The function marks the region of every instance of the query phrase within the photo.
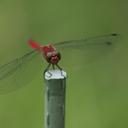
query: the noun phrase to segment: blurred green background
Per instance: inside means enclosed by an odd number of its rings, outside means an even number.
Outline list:
[[[124,0],[73,0],[56,0],[52,1],[48,0],[30,0],[0,0],[0,65],[1,65],[9,61],[26,53],[31,50],[26,43],[30,37],[39,42],[57,42],[72,39],[76,39],[93,36],[107,34],[115,32],[120,33],[122,37],[114,46],[113,50],[104,55],[101,54],[91,55],[92,58],[84,57],[89,59],[89,63],[83,62],[83,57],[81,53],[77,54],[72,50],[70,50],[71,56],[67,54],[63,59],[60,65],[67,71],[68,75],[67,83],[66,106],[66,128],[128,128],[128,103],[127,99],[128,95],[128,77],[128,61],[127,57],[128,51],[127,46],[128,34],[128,1]],[[42,73],[47,64],[43,63],[43,68],[40,66],[40,70],[36,75],[31,73],[30,76],[34,76],[29,84],[23,88],[13,92],[2,95],[0,95],[0,128],[40,128],[44,127],[44,82]],[[37,62],[34,61],[34,71],[37,67]],[[25,73],[23,77],[28,77]],[[33,67],[29,66],[32,71]]]

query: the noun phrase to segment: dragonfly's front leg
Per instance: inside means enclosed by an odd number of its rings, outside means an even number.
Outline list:
[[[44,74],[48,71],[51,65],[51,64],[50,62],[44,71]]]
[[[55,65],[59,68],[58,69],[62,71],[62,68],[57,64]]]
[[[63,75],[63,71],[61,67],[57,64],[56,65],[60,71],[61,72],[61,76],[66,77]]]
[[[53,63],[52,66],[53,70],[55,70],[55,65]]]

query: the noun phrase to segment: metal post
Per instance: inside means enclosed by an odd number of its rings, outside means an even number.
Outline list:
[[[45,89],[45,128],[64,128],[65,126],[65,98],[66,82],[66,72],[58,70],[50,70],[45,73],[45,86],[46,84]]]

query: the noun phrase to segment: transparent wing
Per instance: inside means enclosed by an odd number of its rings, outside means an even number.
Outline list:
[[[35,56],[35,51],[32,51],[19,58],[17,58],[6,64],[1,66],[0,69],[0,80],[1,80],[11,75],[21,66],[23,66],[21,65],[27,62],[34,57],[32,56]]]
[[[37,71],[39,71],[38,65],[39,64],[34,62],[38,59],[39,63],[40,63],[39,59],[37,58],[39,57],[37,57],[39,53],[34,50],[26,54],[21,57],[17,58],[6,64],[1,66],[0,69],[0,94],[1,94],[13,91],[25,85],[32,80],[35,75]]]
[[[113,33],[114,34],[111,34],[100,36],[88,38],[77,40],[73,40],[65,41],[53,44],[57,47],[55,48],[61,49],[68,48],[72,48],[79,49],[77,48],[90,45],[94,45],[92,46],[97,45],[111,45],[114,41],[115,43],[115,40],[121,35],[117,34]]]
[[[120,35],[116,34],[107,34],[109,35],[105,35],[94,37],[83,39],[78,40],[74,40],[66,41],[54,44],[57,49],[61,54],[62,56],[62,60],[60,62],[60,66],[65,67],[63,68],[67,67],[66,71],[70,70],[78,70],[86,68],[89,68],[91,64],[102,61],[105,58],[110,55],[111,55],[112,52],[114,52],[115,46],[115,42],[119,39]],[[66,64],[65,62],[66,59]],[[72,71],[68,71],[70,72]]]

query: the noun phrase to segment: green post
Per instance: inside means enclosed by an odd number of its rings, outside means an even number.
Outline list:
[[[45,128],[64,128],[65,126],[65,98],[66,82],[66,72],[58,70],[50,70],[45,73],[45,86],[46,84],[45,89]]]

